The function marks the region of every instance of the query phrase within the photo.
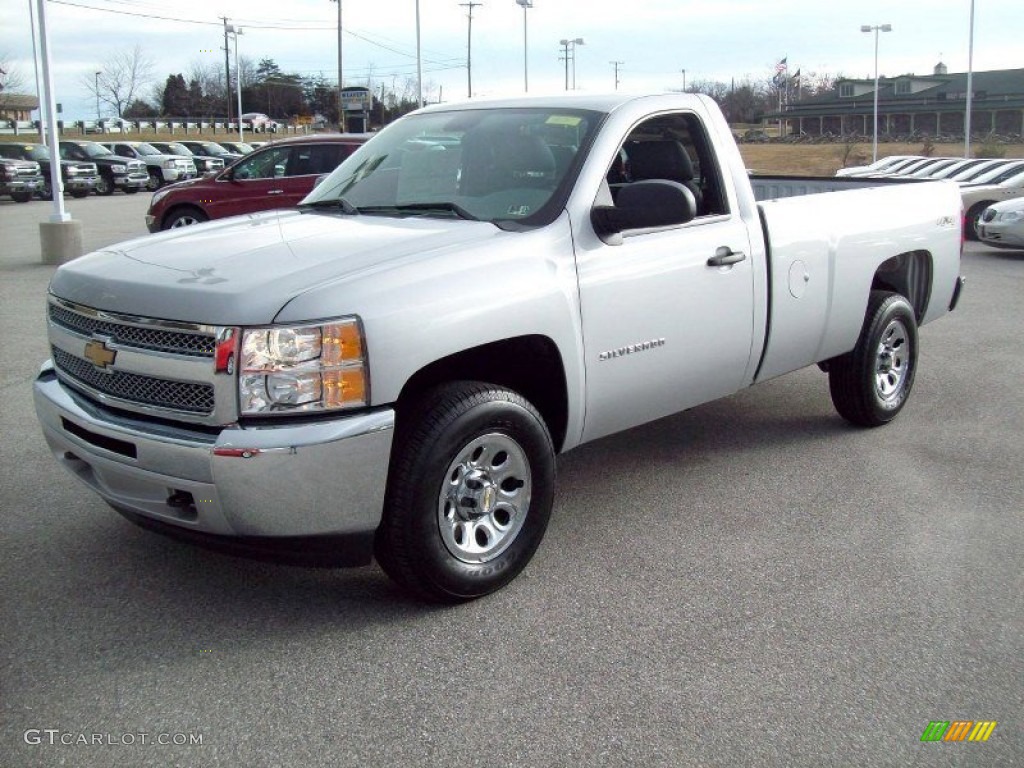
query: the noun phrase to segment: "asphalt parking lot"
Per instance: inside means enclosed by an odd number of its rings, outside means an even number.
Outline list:
[[[277,566],[202,551],[135,528],[55,466],[36,425],[30,383],[46,352],[43,303],[51,268],[39,263],[37,223],[49,215],[50,203],[0,205],[0,313],[5,331],[0,422],[0,655],[0,764],[7,766],[793,766],[1024,765],[1024,473],[1021,469],[1024,428],[1024,254],[969,247],[962,262],[968,289],[956,313],[922,330],[919,370],[912,400],[894,425],[870,432],[850,428],[832,411],[825,377],[814,368],[801,371],[717,402],[583,447],[563,457],[552,523],[535,559],[517,581],[494,596],[456,608],[426,607],[404,598],[376,567],[336,571]],[[92,248],[146,232],[142,220],[149,194],[66,201]],[[997,721],[986,743],[922,743],[930,721]]]

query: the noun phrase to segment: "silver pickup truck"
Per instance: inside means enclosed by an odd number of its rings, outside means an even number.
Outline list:
[[[960,292],[961,206],[955,184],[749,178],[725,120],[712,101],[696,95],[518,98],[429,107],[389,125],[339,166],[297,208],[238,217],[136,239],[82,257],[56,270],[47,300],[51,356],[34,385],[38,416],[57,461],[127,517],[149,528],[245,552],[360,565],[375,556],[388,574],[420,597],[448,602],[476,598],[509,583],[529,561],[545,531],[552,505],[556,453],[816,363],[827,373],[832,400],[842,418],[865,427],[887,424],[910,396],[918,360],[918,327],[953,310]]]

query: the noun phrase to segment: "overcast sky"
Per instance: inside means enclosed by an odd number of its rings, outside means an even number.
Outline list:
[[[559,39],[584,38],[576,53],[576,87],[599,93],[614,90],[614,61],[620,61],[620,89],[634,91],[677,89],[696,80],[768,79],[780,59],[787,56],[790,75],[798,71],[873,77],[874,38],[859,31],[862,24],[892,24],[893,30],[880,36],[880,72],[929,74],[940,59],[954,72],[967,71],[971,0],[863,0],[846,3],[799,0],[686,2],[681,0],[536,0],[527,14],[529,92],[551,92],[565,88]],[[337,78],[337,4],[328,0],[174,0],[49,0],[47,11],[57,95],[66,120],[95,117],[95,103],[80,81],[100,69],[106,56],[141,45],[153,61],[155,79],[163,82],[169,73],[187,73],[193,61],[224,62],[222,15],[243,28],[239,52],[253,59],[273,58],[284,71]],[[343,0],[345,84],[398,86],[415,73],[415,0]],[[523,88],[523,9],[513,0],[486,0],[472,12],[472,82],[475,96],[521,93]],[[467,97],[467,9],[457,0],[420,0],[424,79],[432,97],[450,101]],[[975,71],[1024,67],[1024,14],[1020,0],[977,0],[973,55]],[[29,0],[0,0],[0,60],[22,76],[23,92],[34,93]]]

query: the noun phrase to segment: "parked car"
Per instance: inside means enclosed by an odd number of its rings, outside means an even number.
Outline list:
[[[34,161],[40,165],[42,180],[35,193],[42,199],[52,199],[50,154],[47,145],[32,143],[14,143],[0,142],[0,157]],[[84,197],[94,190],[98,179],[98,171],[95,163],[70,160],[61,160],[61,171],[64,190],[76,198]]]
[[[251,112],[240,115],[242,120],[250,122],[253,131],[260,132],[277,132],[281,125],[265,114],[261,113]]]
[[[1024,250],[1024,197],[996,203],[986,208],[981,215],[978,230],[979,240],[988,245],[1019,250]]]
[[[83,124],[83,132],[87,134],[90,133],[119,133],[126,132],[133,127],[131,121],[118,117],[106,117],[94,122],[90,124]]]
[[[936,382],[947,354],[919,354],[919,327],[946,316],[962,295],[959,191],[944,182],[773,177],[750,180],[721,110],[706,95],[614,95],[514,99],[433,105],[403,118],[366,141],[295,208],[252,214],[130,240],[58,267],[46,294],[49,360],[33,383],[36,412],[53,456],[82,486],[140,525],[204,543],[310,555],[314,538],[338,562],[368,564],[374,552],[384,571],[419,598],[459,603],[503,588],[527,565],[544,536],[555,499],[556,454],[815,364],[828,374],[827,390],[840,417],[863,428],[890,424],[910,400],[919,367]],[[218,175],[223,189],[314,161],[331,143],[272,144]],[[685,525],[687,510],[623,509],[653,536]],[[864,482],[885,484],[879,495],[901,499],[901,472],[892,461]],[[876,444],[880,456],[895,455],[907,432],[853,436]],[[820,414],[817,403],[796,401],[795,430]],[[420,137],[450,132],[458,144],[425,146]],[[791,485],[801,481],[781,457],[777,480]],[[679,471],[665,456],[644,456],[668,472]],[[629,174],[608,178],[624,153]],[[167,198],[195,181],[155,192]],[[635,483],[624,466],[615,483]]]
[[[130,194],[145,188],[149,179],[148,172],[144,163],[138,160],[120,157],[101,144],[90,141],[67,141],[59,142],[59,149],[62,159],[94,163],[99,171],[95,190],[98,195],[111,195],[117,188]]]
[[[211,141],[204,141],[184,140],[179,143],[186,147],[194,156],[203,157],[209,157],[221,159],[226,167],[243,156],[242,154],[232,152],[226,149],[218,143]]]
[[[233,154],[246,155],[251,153],[255,149],[254,145],[246,142],[224,141],[216,142]]]
[[[965,165],[961,170],[947,177],[950,180],[958,182],[969,182],[974,180],[982,175],[987,173],[994,168],[1000,167],[1007,161],[1000,159],[980,159],[980,162],[969,166]]]
[[[25,203],[30,201],[43,182],[39,163],[34,161],[7,159],[0,159],[0,197],[9,196],[18,203]]]
[[[365,135],[319,134],[281,140],[251,153],[230,167],[215,175],[178,184],[154,194],[146,218],[147,227],[152,232],[199,223],[212,219],[296,205],[314,186],[318,177],[331,171],[367,139]]]
[[[965,213],[964,230],[965,236],[970,240],[978,240],[978,229],[980,217],[986,208],[998,202],[1024,197],[1024,168],[1014,167],[1012,164],[986,184],[961,184],[961,196]]]
[[[1024,160],[1006,160],[1000,164],[992,166],[980,173],[971,176],[970,179],[962,180],[958,182],[961,186],[969,185],[988,184],[997,184],[1016,175],[1024,169]]]
[[[151,145],[165,154],[188,158],[196,166],[198,176],[222,170],[225,166],[224,157],[202,156],[196,155],[184,145],[178,142],[171,142],[151,141]]]
[[[839,177],[855,175],[863,175],[883,171],[905,160],[919,159],[922,156],[902,156],[896,155],[881,158],[871,164],[841,168],[836,172],[835,176]]]
[[[197,177],[198,172],[194,162],[189,158],[164,153],[148,143],[136,141],[103,142],[103,144],[120,157],[136,159],[146,164],[149,177],[147,188],[152,192],[166,184]]]

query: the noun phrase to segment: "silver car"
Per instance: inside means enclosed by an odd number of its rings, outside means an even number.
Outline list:
[[[991,205],[982,212],[978,228],[979,239],[987,245],[1009,249],[1024,250],[1024,198],[1016,198]]]

